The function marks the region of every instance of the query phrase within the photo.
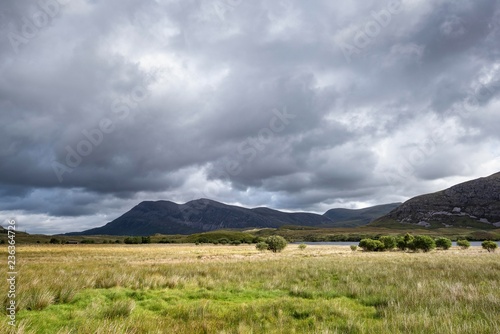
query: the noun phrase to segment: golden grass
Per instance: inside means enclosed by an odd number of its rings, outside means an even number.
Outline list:
[[[308,246],[303,250],[291,244],[282,253],[258,252],[253,245],[232,246],[157,244],[151,245],[56,245],[18,246],[18,316],[20,333],[472,333],[500,333],[500,253],[489,253],[476,246],[464,251],[455,246],[447,251],[435,251],[428,253],[410,253],[394,252],[374,253],[354,252],[347,246]],[[0,332],[9,332],[6,320],[0,324]],[[1,294],[7,295],[4,286]]]

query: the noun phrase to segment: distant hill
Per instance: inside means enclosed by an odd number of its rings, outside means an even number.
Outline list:
[[[321,215],[310,213],[286,213],[266,208],[251,209],[228,205],[207,199],[200,199],[183,204],[178,204],[168,201],[150,201],[142,202],[120,217],[102,227],[69,234],[74,235],[150,235],[158,233],[165,234],[189,234],[229,228],[278,227],[285,225],[295,225],[316,226],[331,223],[330,219]]]
[[[370,226],[399,227],[405,224],[411,224],[426,227],[461,227],[487,229],[500,227],[500,172],[490,176],[468,181],[438,192],[414,197],[386,215],[369,224]]]
[[[143,236],[157,234],[190,234],[229,228],[275,228],[286,225],[324,227],[347,226],[342,224],[345,219],[349,220],[349,224],[358,224],[373,219],[376,214],[382,215],[390,211],[383,206],[358,210],[345,209],[353,215],[344,214],[344,218],[336,218],[332,219],[326,215],[302,212],[290,213],[263,207],[251,209],[228,205],[207,199],[199,199],[182,204],[166,201],[148,201],[142,202],[121,216],[101,227],[95,228],[81,232],[73,232],[66,235],[130,235]],[[392,206],[396,204],[388,204]]]
[[[336,227],[355,227],[359,226],[366,225],[376,219],[385,215],[400,206],[403,203],[393,203],[389,204],[379,205],[361,209],[352,209],[338,208],[332,209],[323,214],[334,222],[331,226]]]

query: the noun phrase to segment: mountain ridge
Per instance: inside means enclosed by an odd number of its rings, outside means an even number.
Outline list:
[[[482,228],[487,229],[500,227],[500,171],[489,176],[463,182],[446,189],[432,193],[417,196],[410,199],[397,208],[368,225],[376,226],[394,227],[403,224],[407,224],[428,227],[453,227]]]
[[[134,235],[143,236],[157,234],[190,234],[230,228],[276,228],[286,225],[295,225],[317,227],[344,227],[342,220],[333,219],[325,215],[306,212],[284,212],[265,207],[247,208],[222,203],[204,198],[202,199],[194,200],[181,204],[165,200],[151,201],[143,201],[119,217],[103,226],[79,232],[70,232],[65,235]],[[344,209],[351,211],[357,212],[358,210]],[[387,210],[380,215],[387,213],[391,210]]]

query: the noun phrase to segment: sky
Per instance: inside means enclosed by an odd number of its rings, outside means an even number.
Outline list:
[[[286,211],[305,211],[322,213],[332,208],[358,208],[401,201],[500,171],[499,93],[500,89],[500,3],[496,0],[307,1],[219,0],[36,0],[1,1],[0,10],[0,223],[15,218],[18,229],[33,233],[55,234],[83,230],[104,225],[145,200],[169,200],[179,203],[204,198],[247,207],[265,206]]]

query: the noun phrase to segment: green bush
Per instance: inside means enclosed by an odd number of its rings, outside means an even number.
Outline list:
[[[280,252],[286,247],[288,243],[285,238],[282,237],[277,235],[273,235],[275,236],[271,236],[266,239],[266,243],[268,244],[268,249],[275,253]]]
[[[256,249],[260,251],[264,251],[268,249],[268,244],[265,242],[261,241],[256,244]]]
[[[468,249],[470,246],[470,242],[468,240],[464,239],[460,240],[457,240],[457,245],[461,247],[463,249]]]
[[[485,249],[489,252],[494,252],[498,246],[496,242],[486,240],[488,241],[483,241],[481,245],[483,246],[481,247]]]
[[[435,240],[436,247],[439,248],[446,250],[448,250],[452,245],[452,241],[449,239],[444,237],[440,237]]]
[[[363,249],[365,251],[380,251],[384,250],[385,246],[384,245],[381,241],[367,238],[366,239],[362,239],[359,244],[359,247]]]
[[[127,237],[124,239],[124,243],[127,244],[140,244],[142,241],[141,237]]]
[[[357,250],[358,246],[356,245],[350,245],[350,249],[354,252]]]
[[[425,252],[428,252],[436,247],[436,243],[435,243],[434,239],[429,236],[421,235],[414,237],[412,242],[409,246],[408,248],[414,251],[421,250]]]
[[[379,238],[379,241],[383,243],[384,245],[384,250],[391,250],[395,248],[397,244],[396,242],[396,238],[392,236],[383,236]]]
[[[224,245],[229,243],[230,242],[229,239],[225,238],[222,238],[218,240],[220,244],[223,244]]]
[[[300,243],[298,247],[300,250],[304,250],[307,246],[306,244],[302,243],[301,244]]]
[[[52,244],[60,244],[61,242],[60,240],[55,238],[51,238],[49,242]]]

